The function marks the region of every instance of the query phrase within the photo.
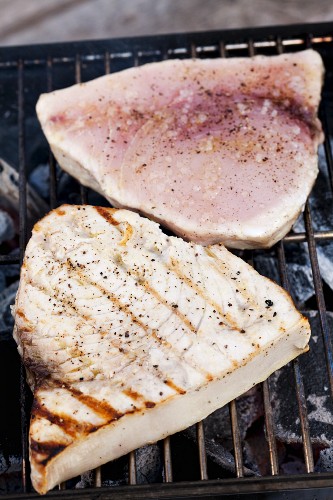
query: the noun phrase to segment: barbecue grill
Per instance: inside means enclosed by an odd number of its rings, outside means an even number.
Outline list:
[[[57,179],[57,166],[44,141],[36,119],[34,107],[40,93],[63,87],[136,65],[170,58],[251,56],[255,54],[271,55],[284,52],[293,52],[312,47],[320,53],[327,68],[320,115],[326,136],[324,147],[330,187],[333,192],[333,162],[329,136],[333,134],[333,23],[322,24],[286,26],[267,28],[206,32],[32,46],[0,48],[0,155],[18,167],[19,212],[19,247],[16,253],[7,248],[0,256],[0,267],[21,263],[30,229],[27,213],[27,179],[30,172],[38,163],[35,145],[37,136],[42,145],[36,149],[49,160],[49,207],[53,208],[59,205]],[[216,471],[209,467],[205,447],[205,426],[202,422],[196,425],[196,460],[187,455],[186,447],[173,449],[173,438],[166,438],[160,446],[163,467],[162,482],[153,484],[137,485],[136,455],[133,451],[128,457],[128,485],[106,487],[102,485],[103,467],[94,471],[94,488],[74,490],[68,482],[49,494],[53,498],[143,498],[219,498],[225,495],[229,498],[258,498],[328,498],[333,496],[333,472],[315,473],[315,459],[310,434],[309,413],[304,379],[307,375],[297,359],[292,366],[302,440],[302,456],[305,474],[280,474],[278,448],[275,432],[274,417],[269,380],[262,384],[262,397],[265,417],[262,422],[265,432],[270,473],[263,477],[245,477],[241,434],[239,429],[237,401],[230,402],[229,407],[235,468],[234,477],[219,479]],[[1,413],[1,426],[10,436],[0,435],[0,447],[6,441],[7,448],[22,456],[22,473],[20,479],[20,493],[5,494],[3,498],[37,498],[30,485],[27,437],[31,396],[10,330],[6,328],[0,333]],[[326,358],[317,360],[323,365],[329,386],[328,397],[333,398],[333,352],[327,310],[333,310],[332,296],[323,284],[317,257],[317,245],[324,241],[333,241],[333,227],[319,230],[313,226],[313,212],[308,204],[304,213],[305,232],[291,233],[275,246],[274,253],[279,268],[281,284],[288,290],[289,286],[285,249],[290,243],[299,247],[305,242],[309,251],[316,301],[311,307],[318,310]],[[92,202],[94,194],[82,186],[67,194],[67,202],[77,202],[78,192],[82,203]],[[190,459],[193,470],[190,476],[185,476],[185,481],[177,467]],[[243,257],[252,262],[256,253],[244,252]]]

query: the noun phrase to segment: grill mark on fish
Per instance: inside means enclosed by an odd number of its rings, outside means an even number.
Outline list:
[[[185,394],[186,392],[187,391],[183,389],[176,385],[173,381],[169,379],[165,379],[163,383],[172,389],[176,392],[180,394]]]
[[[127,305],[122,303],[119,298],[114,296],[111,292],[107,290],[99,284],[90,279],[89,277],[82,273],[81,267],[76,269],[81,278],[85,280],[89,283],[96,287],[111,301],[116,304],[117,308],[122,311],[129,315],[133,322],[140,326],[145,332],[161,344],[165,346],[179,358],[180,355],[169,342],[162,338],[157,335],[157,331],[149,328],[131,311]],[[186,361],[187,364],[197,371],[199,371],[206,376],[207,372],[203,370],[199,367],[193,365]],[[75,268],[75,264],[71,263],[71,267]],[[127,351],[123,350],[125,356]]]
[[[137,324],[147,332],[149,331],[145,324],[141,321],[129,310],[127,306],[120,301],[117,297],[111,296],[110,292],[97,283],[93,281],[84,274],[82,272],[82,266],[75,264],[69,259],[67,259],[66,264],[69,275],[73,273],[77,278],[78,274],[83,282],[87,282],[87,281],[97,287],[100,291],[114,302],[119,309],[130,315],[133,322]],[[157,291],[146,282],[141,282],[141,279],[139,282],[147,291],[152,293],[158,301],[162,303],[169,308],[171,312],[177,315],[193,333],[197,333],[197,330],[191,322],[186,317],[159,295]],[[159,336],[155,330],[152,333],[152,337],[162,345],[179,357],[179,353],[174,349],[173,345]],[[182,360],[190,367],[204,376],[207,381],[212,380],[212,375],[201,367],[197,365],[194,365],[187,360]],[[103,209],[101,206],[98,213],[102,212],[104,217],[106,214],[110,216],[113,222],[119,225],[118,221],[115,221],[108,209]],[[162,379],[165,375],[158,370],[157,372]],[[174,388],[179,394],[179,389],[175,383]],[[60,298],[61,302],[67,305],[67,301]],[[76,314],[78,313],[77,309],[72,307]],[[126,351],[122,350],[123,353],[126,357]],[[191,280],[190,282],[194,286],[196,285]],[[202,292],[199,288],[199,292],[202,297]],[[109,210],[114,213],[114,208]],[[87,316],[88,320],[93,318]],[[85,353],[80,353],[84,357]],[[179,278],[182,279],[183,275]]]
[[[33,326],[28,326],[31,325],[31,322],[26,316],[20,309],[17,309],[15,312],[16,316],[17,315],[23,320],[24,324],[22,331],[29,333],[33,332],[34,330]]]
[[[102,217],[109,223],[113,225],[114,226],[118,226],[119,224],[119,222],[115,219],[113,218],[111,214],[115,213],[117,210],[112,208],[106,208],[98,206],[95,207],[95,209],[99,214]]]
[[[188,360],[183,359],[182,362],[185,363],[196,371],[200,373],[206,378],[211,376],[211,374],[205,370],[200,366],[195,365],[191,364]],[[156,331],[154,330],[152,333],[153,338],[159,341],[160,343],[171,351],[174,351],[172,344],[167,341],[167,340],[162,338],[158,336]]]
[[[42,292],[54,301],[58,301],[61,305],[62,304],[66,306],[66,314],[70,309],[74,313],[73,316],[77,317],[78,313],[77,309],[73,306],[72,302],[64,297],[62,292],[55,286],[51,288],[52,296],[51,296],[46,287],[44,287],[34,282],[32,286],[38,290],[38,291]],[[86,321],[94,320],[91,315],[79,313],[81,318]],[[74,268],[67,267],[68,270],[74,271]],[[68,273],[70,278],[71,276],[70,271]],[[74,275],[75,276],[76,272]]]
[[[186,275],[182,273],[182,271],[177,260],[171,257],[170,261],[171,265],[170,270],[172,270],[178,277],[186,282],[190,288],[192,288],[198,293],[201,298],[216,310],[218,314],[224,318],[228,323],[221,321],[225,327],[229,327],[239,332],[241,330],[235,322],[231,317],[229,313],[223,311],[219,305],[215,301],[208,297],[198,285]]]
[[[81,271],[82,268],[78,268],[67,258],[66,265],[69,274],[80,275],[81,279],[92,284],[101,290],[103,294],[107,291],[107,296],[112,296],[109,292],[99,285],[91,280],[85,275]],[[115,302],[118,308],[131,315],[131,319],[147,332],[148,332],[148,328],[134,315],[132,314],[130,310],[115,297],[113,297],[111,301]],[[49,375],[49,370],[40,363],[33,362],[31,367],[42,379]],[[165,342],[157,335],[155,331],[152,331],[152,336],[159,344],[163,344],[177,354],[178,354],[169,343]],[[196,370],[201,372],[207,378],[207,372],[203,371],[187,362],[187,364]],[[155,369],[155,373],[159,375],[161,380],[166,375],[158,369]],[[60,296],[56,298],[62,303],[68,305],[68,302]],[[47,294],[47,290],[43,287],[34,284],[34,286]],[[93,317],[85,316],[80,313],[81,316],[87,320],[93,320]],[[176,392],[181,393],[182,390],[178,391],[176,383],[173,388]],[[75,313],[76,316],[79,312],[71,306],[69,306]],[[78,367],[72,372],[80,371],[82,367]],[[126,353],[123,349],[122,353],[125,357]],[[115,345],[112,341],[110,345]],[[174,308],[171,309],[174,313]],[[81,356],[74,356],[79,358]],[[137,357],[135,354],[135,360]]]
[[[32,412],[32,418],[39,417],[44,418],[53,424],[61,428],[65,433],[73,438],[80,434],[88,434],[95,431],[99,426],[94,425],[74,419],[74,418],[64,414],[57,414],[53,412],[55,410],[49,411],[46,406],[42,403],[40,401],[36,393],[34,396],[34,402]]]
[[[68,384],[60,383],[62,388],[63,386],[66,390],[72,394],[75,398],[88,407],[101,417],[110,422],[114,420],[117,420],[125,414],[119,412],[113,408],[110,404],[105,401],[98,400],[92,396],[88,395]]]
[[[210,264],[213,266],[214,270],[224,277],[227,276],[221,271],[221,267],[216,263],[220,263],[220,266],[224,265],[223,261],[212,251],[211,247],[206,247],[205,249],[205,253],[214,260]],[[251,297],[251,294],[247,293],[247,294],[243,292],[245,291],[241,285],[238,289],[238,293],[245,298],[247,303],[249,307],[251,306],[255,308],[257,305],[255,299],[255,297]]]
[[[57,455],[61,453],[68,445],[64,444],[60,444],[57,442],[51,441],[39,442],[30,437],[30,446],[31,452],[34,456],[34,459],[42,465],[46,465],[49,461]],[[40,459],[37,458],[37,454],[38,455],[46,456],[46,458]]]
[[[161,303],[165,306],[183,322],[194,334],[197,334],[197,329],[189,319],[186,315],[179,311],[177,304],[171,304],[165,299],[161,296],[159,292],[150,285],[148,281],[144,280],[141,280],[139,274],[131,271],[129,267],[125,265],[126,270],[130,275],[136,279],[137,283],[143,287],[147,292],[151,294]]]
[[[144,398],[143,397],[141,394],[136,391],[133,390],[129,388],[122,391],[125,395],[132,399],[136,401]]]

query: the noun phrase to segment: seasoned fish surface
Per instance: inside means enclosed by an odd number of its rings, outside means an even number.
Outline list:
[[[49,214],[36,225],[27,247],[15,307],[15,339],[27,370],[34,397],[30,429],[30,455],[33,485],[38,492],[44,493],[58,483],[115,458],[147,443],[157,441],[198,421],[265,378],[277,369],[307,349],[310,331],[308,321],[298,313],[286,292],[219,245],[204,247],[165,235],[157,224],[129,211],[87,206],[62,206]]]
[[[269,247],[286,234],[302,210],[317,175],[317,147],[323,138],[317,114],[323,75],[323,65],[319,54],[312,50],[297,53],[266,57],[195,60],[171,60],[133,68],[65,89],[42,95],[37,105],[37,112],[45,134],[60,165],[82,183],[103,194],[114,206],[134,209],[160,222],[182,237],[205,245],[221,242],[230,247],[242,248]]]

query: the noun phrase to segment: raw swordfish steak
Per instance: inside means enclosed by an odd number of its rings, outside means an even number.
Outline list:
[[[323,76],[323,65],[319,54],[311,49],[302,52],[269,57],[198,60],[170,60],[133,68],[41,96],[37,105],[37,113],[45,134],[59,164],[82,183],[103,194],[114,206],[134,209],[163,224],[185,239],[206,245],[221,242],[230,247],[243,248],[270,247],[287,233],[303,208],[317,175],[317,148],[323,137],[317,114]]]
[[[26,251],[15,307],[15,338],[26,368],[34,396],[30,430],[30,455],[33,487],[42,494],[57,484],[148,443],[154,442],[193,424],[241,394],[307,349],[310,332],[308,321],[297,311],[287,293],[220,245],[205,247],[163,234],[158,224],[130,211],[88,206],[65,206],[53,211],[36,225]]]

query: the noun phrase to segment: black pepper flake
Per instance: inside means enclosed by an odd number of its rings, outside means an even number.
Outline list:
[[[241,333],[243,334],[247,332],[243,329],[241,329],[240,332]]]
[[[273,306],[273,302],[269,299],[265,300],[265,302],[269,308],[270,307]]]

